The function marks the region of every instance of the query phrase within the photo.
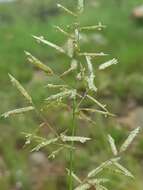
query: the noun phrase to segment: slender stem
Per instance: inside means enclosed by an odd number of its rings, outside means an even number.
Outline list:
[[[73,182],[72,173],[74,169],[74,151],[73,146],[74,148],[74,141],[71,142],[71,147],[72,147],[70,151],[70,165],[69,180],[69,190],[73,190]],[[74,98],[73,101],[73,108],[72,123],[72,136],[75,136],[76,128],[75,119],[76,105],[76,98]]]

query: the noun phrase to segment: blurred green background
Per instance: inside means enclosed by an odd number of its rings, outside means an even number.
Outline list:
[[[103,72],[96,72],[96,67],[106,59],[95,59],[96,84],[99,90],[98,95],[102,102],[107,103],[109,108],[112,112],[117,114],[117,118],[106,119],[99,115],[92,116],[96,122],[96,126],[84,122],[79,123],[78,133],[86,134],[96,139],[94,145],[89,144],[85,147],[78,147],[76,158],[76,169],[78,174],[84,176],[87,170],[94,167],[99,163],[109,158],[111,154],[106,137],[109,132],[117,141],[118,145],[120,145],[130,130],[143,123],[143,23],[143,19],[134,18],[133,11],[137,6],[142,6],[142,0],[86,0],[86,6],[85,13],[80,19],[82,25],[96,25],[99,21],[108,26],[104,31],[94,31],[83,34],[82,49],[88,51],[104,52],[109,54],[109,58],[118,58],[119,64]],[[10,73],[21,82],[32,95],[35,101],[39,104],[43,98],[48,96],[49,92],[43,86],[48,83],[49,78],[29,65],[25,59],[24,50],[27,50],[57,71],[61,74],[68,67],[66,58],[58,54],[52,49],[46,46],[37,44],[33,39],[32,35],[42,36],[58,44],[65,45],[66,38],[54,29],[53,25],[65,26],[72,22],[72,18],[57,9],[56,3],[61,3],[72,9],[76,8],[76,0],[19,0],[11,2],[0,2],[0,98],[1,104],[0,109],[0,113],[19,107],[27,105],[19,94],[11,85],[8,78],[8,73]],[[30,153],[30,148],[23,148],[24,140],[22,132],[31,132],[37,129],[37,125],[41,123],[38,118],[30,113],[5,120],[1,118],[0,123],[0,190],[62,190],[66,189],[65,165],[67,164],[63,154],[53,161],[47,159],[50,150],[47,148],[37,153]],[[125,190],[142,190],[143,184],[143,140],[141,134],[130,149],[124,158],[124,162],[131,170],[135,176],[135,179],[128,180],[121,176],[116,178],[111,172],[107,174],[111,176],[111,183],[108,185],[110,189]],[[49,121],[57,127],[61,128],[69,125],[70,117],[67,113],[60,110],[56,112],[51,110],[46,114]],[[46,128],[40,133],[44,134],[48,133]],[[68,76],[65,80],[70,81],[72,77]]]

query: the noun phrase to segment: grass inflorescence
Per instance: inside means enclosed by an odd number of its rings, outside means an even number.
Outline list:
[[[83,32],[89,30],[101,30],[106,27],[100,23],[98,25],[88,26],[82,26],[79,20],[84,11],[84,0],[77,0],[77,9],[73,11],[63,5],[59,4],[56,6],[70,16],[73,17],[73,22],[67,31],[61,27],[57,26],[55,28],[67,38],[67,49],[50,41],[45,39],[44,37],[33,35],[33,38],[39,43],[47,45],[55,50],[59,53],[65,55],[68,59],[70,63],[69,68],[62,73],[57,73],[37,58],[27,51],[25,53],[28,60],[33,66],[43,71],[50,77],[56,76],[63,83],[50,83],[45,86],[49,89],[57,91],[43,100],[44,107],[46,105],[50,110],[50,105],[57,104],[61,105],[63,103],[69,109],[72,116],[71,128],[67,126],[64,132],[57,130],[51,125],[49,123],[43,111],[42,107],[39,108],[27,91],[13,76],[9,74],[12,83],[24,97],[27,100],[28,106],[12,110],[7,112],[2,115],[4,117],[9,117],[13,115],[33,111],[41,121],[42,125],[46,125],[50,130],[49,138],[41,137],[34,133],[30,133],[24,134],[26,138],[26,145],[30,144],[32,140],[35,141],[37,145],[30,151],[38,151],[44,147],[53,146],[53,151],[49,154],[48,158],[54,158],[62,151],[66,149],[69,154],[69,165],[67,170],[67,174],[69,177],[67,190],[87,190],[92,188],[94,189],[105,190],[106,188],[104,184],[108,181],[108,179],[97,176],[110,167],[117,173],[121,173],[126,176],[133,178],[133,174],[127,169],[119,163],[123,152],[125,152],[136,136],[139,132],[140,127],[132,131],[126,141],[122,145],[119,150],[116,146],[116,142],[111,135],[108,135],[108,139],[113,155],[113,157],[101,163],[100,165],[88,172],[86,177],[82,179],[76,175],[75,163],[76,159],[76,143],[80,144],[84,144],[94,139],[87,136],[80,136],[76,134],[76,130],[78,127],[77,117],[90,121],[94,120],[87,113],[94,112],[104,115],[105,117],[110,116],[114,116],[114,114],[110,113],[106,106],[96,99],[98,88],[95,81],[96,77],[94,70],[95,57],[106,57],[108,54],[101,52],[84,52],[80,46],[81,36],[81,31]],[[99,70],[103,70],[118,63],[117,59],[108,60],[99,66]],[[86,98],[98,107],[97,109],[83,106]],[[63,79],[68,75],[72,75],[73,79],[72,85],[67,82]],[[82,83],[84,91],[83,93],[78,87],[78,83]],[[76,181],[76,187],[74,182],[74,181]]]

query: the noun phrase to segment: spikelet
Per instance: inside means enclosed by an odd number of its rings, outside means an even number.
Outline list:
[[[88,190],[92,185],[87,183],[83,183],[85,184],[82,184],[75,188],[74,190]]]
[[[78,12],[81,14],[84,10],[84,0],[78,0]]]
[[[66,136],[62,134],[61,133],[61,138],[63,142],[68,142],[72,141],[77,142],[84,143],[92,139],[90,138],[85,137],[73,136]]]
[[[70,68],[60,75],[60,77],[62,77],[77,69],[77,67],[78,65],[76,60],[74,58],[71,62],[71,64]]]
[[[30,144],[32,139],[32,134],[26,134],[24,133],[26,139],[25,144],[26,145]]]
[[[89,76],[87,77],[87,81],[89,89],[95,92],[97,91],[97,89],[94,84],[94,80],[95,76],[93,72],[93,67],[91,62],[91,58],[88,56],[86,56],[87,65],[88,65]]]
[[[28,106],[30,107],[26,107],[13,110],[7,112],[3,114],[2,113],[2,117],[6,118],[12,115],[14,115],[23,113],[31,111],[35,109],[33,106]]]
[[[98,53],[94,53],[82,52],[84,53],[79,53],[79,56],[86,56],[95,57],[102,56],[100,57],[105,56],[109,55],[102,52]]]
[[[70,38],[74,38],[74,36],[70,34],[63,29],[59,26],[54,26],[54,28],[55,28],[60,32],[66,36]]]
[[[35,57],[30,53],[26,51],[25,52],[26,56],[27,54],[27,60],[28,58],[29,62],[36,66],[38,68],[42,70],[50,75],[53,75],[53,73],[52,69],[47,66],[48,65],[43,64],[40,60]]]
[[[110,144],[111,149],[114,156],[117,156],[118,152],[115,144],[115,141],[111,135],[108,135],[108,140]]]
[[[130,145],[139,132],[140,131],[140,127],[137,128],[130,132],[130,134],[123,144],[122,145],[120,149],[120,153],[126,151],[127,149]]]
[[[30,95],[29,95],[25,89],[19,82],[20,81],[18,81],[10,74],[8,74],[12,83],[20,92],[30,103],[32,103],[32,99]]]
[[[118,162],[114,162],[114,164],[120,171],[121,169],[121,171],[124,175],[129,177],[134,178],[134,177],[131,172],[124,167],[120,164]]]
[[[82,183],[82,182],[77,175],[73,172],[71,172],[71,174],[74,180],[75,179],[78,183]],[[66,169],[68,173],[69,176],[70,174],[70,170],[68,169]]]
[[[105,186],[98,184],[96,186],[96,190],[108,190]]]
[[[77,27],[75,30],[75,41],[78,43],[80,39],[80,35],[79,30]]]
[[[69,57],[73,57],[74,53],[74,40],[70,38],[69,38],[67,42],[67,53]]]
[[[93,177],[99,173],[105,168],[106,168],[111,165],[118,161],[120,158],[121,157],[116,157],[118,158],[115,158],[108,160],[104,162],[99,166],[95,169],[88,173],[88,178]]]
[[[48,157],[49,158],[55,159],[53,158],[55,158],[57,154],[60,154],[58,153],[64,149],[64,147],[60,147],[60,148],[52,152]]]
[[[67,85],[58,85],[52,84],[48,84],[44,87],[56,89],[57,88],[64,89],[68,87]]]
[[[48,101],[61,100],[64,98],[68,97],[73,98],[76,96],[76,90],[75,89],[73,90],[66,90],[57,94],[52,95],[46,99],[44,100]]]
[[[104,24],[103,26],[101,22],[99,22],[98,25],[90,26],[84,26],[79,29],[84,30],[96,30],[96,29],[100,30],[104,28],[106,28],[106,26]]]
[[[114,117],[115,115],[111,113],[106,111],[107,112],[99,110],[90,108],[80,108],[79,111],[88,111],[94,113],[98,113],[102,114],[106,116],[110,116]]]
[[[105,111],[108,112],[107,108],[106,110],[106,105],[101,104],[101,103],[91,96],[89,95],[87,95],[87,99],[88,98],[91,100],[101,108]]]
[[[85,67],[83,67],[83,66],[80,62],[80,71],[77,75],[76,78],[79,80],[85,79]]]
[[[57,7],[62,9],[69,14],[75,17],[77,17],[77,14],[70,10],[64,6],[60,4],[57,4]]]
[[[61,53],[65,53],[65,50],[61,47],[51,42],[44,39],[44,37],[39,37],[34,35],[33,38],[37,40],[39,42],[41,42],[55,49]]]
[[[105,68],[112,66],[110,65],[114,65],[118,63],[118,60],[114,58],[113,59],[108,61],[104,63],[99,66],[99,70],[102,70],[107,69]]]
[[[43,142],[43,141],[46,141],[46,139],[41,137],[30,133],[26,133],[24,132],[22,133],[25,136],[26,140],[27,143],[26,144],[30,144],[28,142],[31,142],[31,140],[35,140],[36,142]],[[27,142],[27,141],[29,141]]]
[[[97,179],[99,178],[95,179],[91,179],[84,183],[75,188],[74,190],[87,190],[94,186],[97,187],[95,186],[100,186],[100,183],[104,183],[108,181],[108,179],[101,178]]]
[[[54,143],[58,141],[58,138],[54,138],[49,140],[43,141],[43,142],[39,144],[31,150],[31,152],[36,151],[38,151],[42,148],[46,146]]]

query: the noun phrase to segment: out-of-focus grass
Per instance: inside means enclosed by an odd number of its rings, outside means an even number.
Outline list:
[[[58,11],[55,5],[57,1],[49,0],[33,0],[26,0],[15,3],[5,4],[0,4],[0,83],[1,89],[0,94],[1,104],[0,113],[26,104],[15,90],[9,83],[7,73],[9,72],[16,76],[27,88],[32,94],[35,100],[40,101],[44,95],[49,92],[42,87],[46,84],[42,82],[43,76],[39,75],[27,62],[24,55],[24,50],[28,50],[53,68],[61,72],[68,67],[68,61],[46,46],[37,44],[30,35],[41,35],[58,44],[62,43],[66,38],[54,30],[53,25],[58,25],[63,26],[71,22],[71,18]],[[93,5],[94,0],[88,0],[85,15],[81,19],[82,25],[89,25],[96,24],[100,21],[108,27],[102,32],[97,31],[88,33],[89,36],[87,40],[85,39],[82,45],[82,50],[95,51],[103,51],[110,54],[109,59],[116,56],[119,60],[119,65],[111,68],[104,73],[97,73],[97,83],[102,94],[109,92],[111,97],[118,97],[119,101],[122,98],[132,97],[138,100],[143,101],[142,97],[143,93],[142,87],[143,81],[142,73],[143,65],[143,56],[142,52],[143,46],[143,26],[139,25],[132,19],[131,14],[133,8],[141,3],[141,0],[133,0],[123,1],[119,7],[118,1],[114,0],[107,1],[105,0],[100,0],[97,7]],[[8,170],[10,170],[10,177],[2,177],[0,185],[0,189],[9,190],[11,184],[18,182],[22,182],[22,189],[31,189],[31,180],[29,176],[29,169],[27,163],[29,158],[28,151],[24,151],[19,145],[22,138],[20,134],[23,130],[30,132],[37,128],[37,117],[26,115],[26,117],[15,118],[8,121],[1,119],[1,129],[0,152],[6,163]],[[105,160],[110,155],[109,150],[105,151],[108,148],[105,134],[110,133],[116,138],[119,144],[123,140],[124,130],[119,127],[115,124],[115,120],[106,121],[101,117],[97,117],[97,126],[89,128],[87,132],[82,130],[83,133],[89,133],[89,135],[96,139],[95,146],[88,146],[88,153],[81,149],[77,157],[77,168],[82,171],[86,169],[91,161],[92,167],[101,160]],[[135,174],[141,173],[137,162],[138,155],[142,155],[142,140],[140,140],[136,150],[131,151],[125,161]],[[67,125],[69,120],[67,115],[65,121],[63,115],[55,115],[51,117],[49,112],[49,116],[55,125]],[[142,189],[140,177],[137,176],[138,180],[135,185],[134,190],[138,190]],[[123,189],[122,184],[116,187],[118,179],[114,180],[112,186],[117,189]],[[68,2],[64,0],[58,2],[74,7],[73,1]],[[95,72],[97,67],[104,59],[97,59],[95,62]],[[54,184],[49,184],[50,190],[55,190]],[[60,122],[57,124],[53,121],[58,117]],[[62,60],[59,63],[59,55]],[[70,78],[65,79],[70,81]],[[133,183],[130,180],[129,184]],[[130,185],[128,190],[131,190]],[[45,186],[43,189],[47,189]]]

